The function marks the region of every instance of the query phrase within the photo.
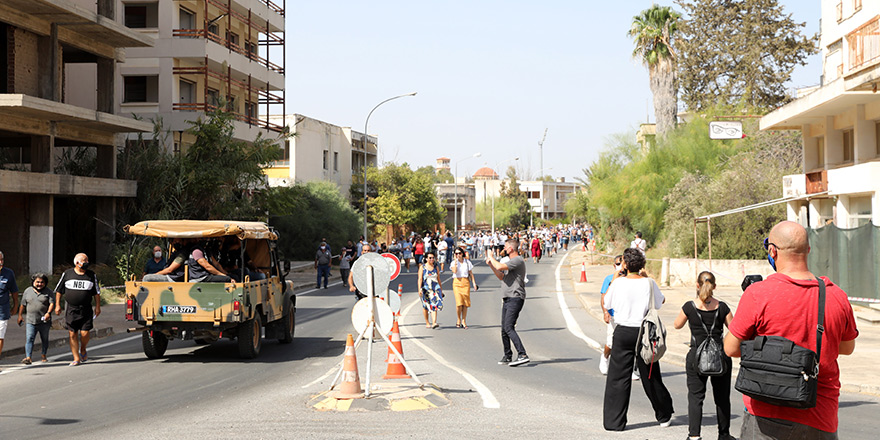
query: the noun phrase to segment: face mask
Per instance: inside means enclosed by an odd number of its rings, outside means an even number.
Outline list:
[[[322,250],[325,250],[326,248],[326,246],[320,246],[321,251]]]
[[[768,256],[767,257],[768,261],[772,268],[773,268],[774,272],[777,271],[777,270],[774,258],[768,252]]]
[[[90,264],[89,262],[82,262],[80,266],[82,270],[87,270],[89,268]]]
[[[157,259],[162,257],[162,252],[160,251],[154,253],[154,257],[157,258]]]

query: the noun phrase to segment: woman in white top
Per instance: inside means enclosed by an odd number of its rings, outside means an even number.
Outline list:
[[[472,285],[475,291],[478,289],[473,274],[473,265],[462,248],[455,248],[454,253],[454,258],[450,265],[450,269],[454,275],[453,288],[456,304],[456,314],[457,322],[456,327],[467,329],[466,321],[467,309],[471,306],[470,295],[470,289]]]
[[[610,286],[604,300],[605,309],[613,316],[616,327],[614,331],[612,348],[606,381],[603,414],[604,429],[611,431],[620,431],[625,430],[632,383],[632,368],[634,361],[640,373],[643,388],[653,407],[656,419],[662,427],[669,426],[673,412],[672,398],[662,381],[659,361],[648,365],[635,352],[641,324],[649,309],[652,293],[654,300],[653,308],[659,309],[665,300],[655,281],[638,273],[645,267],[645,257],[638,249],[628,248],[623,252],[624,266],[628,273],[625,277],[617,278]]]

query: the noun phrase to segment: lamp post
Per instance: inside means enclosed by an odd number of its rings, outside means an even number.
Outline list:
[[[470,159],[480,157],[481,153],[478,152],[469,157],[456,161],[455,166],[454,173],[455,171],[454,180],[454,218],[453,239],[457,241],[458,211],[458,203],[457,180],[457,171],[458,163]]]
[[[542,210],[541,214],[543,215],[541,217],[543,221],[544,216],[543,201],[543,191],[544,187],[543,185],[544,181],[541,172],[545,170],[551,170],[552,167],[543,168],[538,170],[537,174],[539,178],[538,182],[541,182],[541,188],[539,200]],[[530,226],[533,226],[533,211],[530,204]]]
[[[364,213],[363,226],[363,231],[364,239],[368,241],[367,218],[367,151],[368,129],[369,118],[376,109],[387,102],[404,97],[416,96],[417,92],[413,92],[406,94],[400,95],[389,98],[377,104],[369,113],[366,119],[365,123],[363,143],[364,154],[363,175],[363,209]],[[378,146],[377,148],[377,155],[378,153]]]
[[[493,197],[492,200],[492,226],[491,231],[493,235],[495,231],[495,214],[494,210],[495,206],[494,200],[495,202],[495,197]],[[495,169],[498,169],[499,166],[504,163],[511,161],[518,161],[519,157],[518,156],[516,157],[499,162],[495,165]]]

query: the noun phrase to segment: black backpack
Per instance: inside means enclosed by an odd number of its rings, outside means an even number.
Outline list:
[[[697,348],[695,354],[696,365],[698,373],[705,376],[719,376],[725,373],[724,353],[722,344],[720,340],[715,339],[712,333],[716,325],[720,307],[720,303],[715,312],[711,329],[707,329],[702,319],[699,320],[707,334],[706,338]]]

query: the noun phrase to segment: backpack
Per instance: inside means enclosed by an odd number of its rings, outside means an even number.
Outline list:
[[[712,335],[717,321],[720,305],[715,312],[711,329],[707,329],[702,319],[699,320],[707,334],[706,339],[696,348],[695,355],[696,364],[698,373],[705,376],[719,376],[725,374],[724,352],[720,341],[716,340]]]
[[[666,351],[666,330],[660,319],[655,306],[654,294],[652,287],[650,298],[650,307],[640,326],[639,335],[637,339],[636,353],[646,364],[650,365],[662,358]]]

